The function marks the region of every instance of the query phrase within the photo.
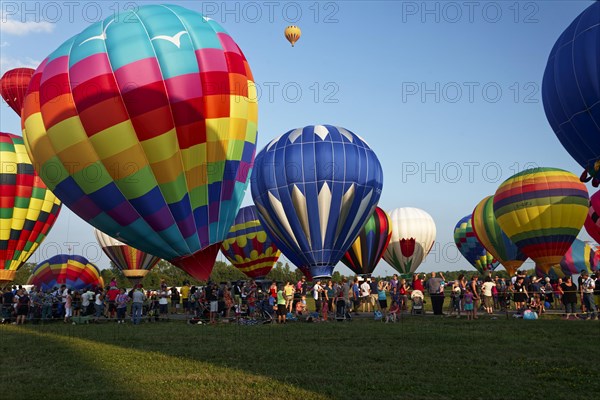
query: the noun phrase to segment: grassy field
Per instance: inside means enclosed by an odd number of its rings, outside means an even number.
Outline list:
[[[7,399],[60,398],[73,394],[87,398],[141,398],[266,399],[533,399],[541,398],[566,399],[590,398],[590,393],[600,393],[600,324],[596,321],[564,321],[556,319],[529,321],[502,318],[472,321],[427,317],[408,317],[396,324],[386,324],[365,320],[342,323],[331,323],[243,326],[228,324],[213,326],[186,325],[182,320],[136,326],[109,324],[67,326],[61,323],[23,326],[0,325],[0,353],[2,357],[2,397]]]

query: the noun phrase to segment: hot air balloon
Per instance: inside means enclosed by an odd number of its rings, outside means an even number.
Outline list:
[[[547,272],[551,266],[559,263],[577,236],[584,223],[588,210],[588,193],[584,184],[579,181],[577,177],[569,172],[555,168],[533,168],[512,176],[500,185],[494,196],[494,213],[500,227],[522,252],[538,264],[543,271]]]
[[[327,125],[316,125],[292,130],[272,141],[257,156],[251,186],[252,197],[260,213],[261,221],[277,239],[277,247],[299,267],[304,266],[309,267],[313,278],[330,277],[335,266],[355,240],[366,221],[374,211],[381,194],[383,179],[382,168],[375,154],[363,139],[346,129]]]
[[[564,278],[565,276],[564,272],[561,269],[560,265],[554,265],[547,271],[549,272],[545,272],[538,266],[535,267],[535,273],[537,277],[542,278],[548,277],[552,280],[556,280],[559,278]]]
[[[581,180],[588,181],[592,176],[594,186],[598,186],[600,165],[600,142],[598,138],[600,134],[600,85],[598,81],[600,74],[600,53],[597,48],[600,41],[600,2],[594,2],[575,19],[560,36],[551,50],[544,74],[542,85],[542,96],[544,108],[548,121],[561,143],[569,153],[585,170]]]
[[[588,213],[584,224],[585,228],[588,233],[596,242],[600,242],[600,214],[598,214],[597,210],[600,210],[600,192],[596,192],[595,194],[590,197],[590,201]]]
[[[257,108],[255,84],[245,57],[231,37],[213,20],[179,6],[147,5],[94,24],[67,41],[42,62],[34,74],[25,102],[22,121],[26,143],[44,181],[67,206],[91,225],[133,247],[167,260],[201,281],[208,278],[220,247],[234,220],[248,184],[254,158],[257,127]]]
[[[64,284],[68,289],[81,291],[98,287],[103,287],[104,283],[98,268],[84,257],[77,255],[60,254],[42,262],[35,267],[27,284],[36,286],[44,291],[59,287]]]
[[[595,249],[589,244],[576,238],[571,246],[560,262],[560,270],[566,275],[579,274],[583,269],[591,273],[597,269],[598,258],[597,260]]]
[[[456,225],[454,231],[454,240],[457,247],[463,256],[482,274],[487,271],[492,271],[500,264],[494,258],[477,238],[473,230],[472,222],[472,215],[470,214],[462,218]]]
[[[386,262],[396,269],[403,277],[407,278],[411,276],[425,259],[427,255],[433,246],[436,236],[436,226],[432,217],[426,212],[417,208],[408,207],[404,208],[397,208],[389,213],[392,226],[392,237],[389,245],[383,256]]]
[[[127,245],[116,239],[94,228],[95,236],[103,251],[117,268],[136,286],[160,260],[160,258],[144,252]]]
[[[28,259],[35,251],[48,234],[60,211],[60,202],[46,186],[35,172],[24,145],[21,137],[12,134],[0,132],[0,283],[13,281],[16,272]]]
[[[261,224],[257,211],[255,206],[248,206],[240,209],[232,227],[227,237],[223,242],[221,247],[221,251],[232,264],[235,267],[250,278],[257,280],[261,280],[265,278],[279,258],[280,252]]]
[[[0,94],[8,105],[20,116],[28,86],[32,77],[34,70],[30,68],[17,68],[7,71],[0,79]]]
[[[366,275],[372,273],[386,250],[392,236],[392,227],[390,218],[385,211],[378,207],[369,218],[355,241],[350,248],[345,254],[341,261],[357,275]]]
[[[285,29],[284,34],[287,40],[291,43],[292,47],[294,47],[294,44],[300,39],[301,35],[301,29],[297,26],[292,25],[290,26],[289,26]]]
[[[507,236],[499,226],[493,211],[493,196],[488,196],[478,204],[473,212],[471,224],[474,232],[478,240],[495,259],[497,261],[502,264],[510,276],[514,275],[527,258]]]

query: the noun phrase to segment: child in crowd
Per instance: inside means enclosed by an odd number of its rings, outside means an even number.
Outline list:
[[[466,291],[463,297],[464,305],[464,309],[467,314],[467,319],[470,320],[474,319],[475,315],[474,314],[474,296],[472,291],[470,287],[468,285],[465,290],[467,290]]]
[[[301,300],[296,303],[296,317],[303,315],[306,313],[306,296],[304,295],[302,295]]]
[[[391,321],[392,322],[396,322],[400,309],[399,305],[397,301],[393,301],[390,307],[389,312],[386,318],[385,322],[387,323]]]
[[[533,298],[531,301],[530,306],[531,310],[537,312],[537,313],[540,317],[545,310],[544,303],[541,299],[540,295],[537,293],[535,293]]]

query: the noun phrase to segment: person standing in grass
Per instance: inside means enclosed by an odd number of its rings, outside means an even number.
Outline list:
[[[168,318],[168,293],[166,284],[164,284],[160,286],[162,287],[158,293],[159,305],[159,309],[160,315],[164,317],[167,316]]]
[[[428,281],[426,285],[431,299],[433,312],[434,315],[443,315],[444,292],[443,291],[443,276],[438,278],[436,272],[432,272],[431,277]]]
[[[472,320],[476,318],[475,315],[475,297],[472,292],[472,290],[470,286],[468,286],[465,293],[463,297],[464,305],[464,309],[467,314],[467,320]]]
[[[189,302],[190,288],[189,281],[185,280],[182,287],[181,288],[181,296],[184,314],[187,315],[185,316],[189,315],[189,309],[190,311]]]
[[[398,292],[400,312],[408,310],[408,293],[410,288],[406,280],[404,278],[400,280]]]
[[[231,295],[231,288],[228,286],[226,286],[223,292],[223,299],[225,307],[225,318],[229,320],[231,308],[234,306],[234,301],[232,296]]]
[[[594,299],[595,279],[592,279],[587,271],[584,271],[582,275],[582,285],[581,289],[586,310],[589,315],[587,318],[591,320],[598,320],[596,305]]]
[[[493,299],[493,289],[497,286],[488,275],[484,280],[482,287],[483,301],[485,310],[488,315],[492,315],[493,313],[494,302]]]
[[[179,314],[180,303],[181,297],[177,287],[173,286],[170,290],[171,306],[171,314]]]
[[[377,290],[378,298],[378,304],[382,314],[382,321],[388,320],[387,319],[387,295],[386,290],[388,289],[388,285],[385,281],[381,280],[380,280],[378,284]]]
[[[561,294],[563,303],[565,308],[565,315],[564,319],[576,319],[577,295],[577,286],[573,282],[571,276],[566,276],[563,283],[561,284],[560,289]]]
[[[367,312],[370,312],[370,287],[369,280],[371,279],[368,279],[363,282],[360,286],[360,290],[362,307],[362,312],[365,312],[365,306]]]
[[[147,299],[144,293],[142,285],[138,284],[133,293],[132,298],[132,321],[134,325],[138,325],[141,320],[144,301]]]
[[[65,310],[64,323],[67,323],[72,316],[73,308],[73,298],[70,289],[67,289],[65,300]]]
[[[352,309],[356,316],[357,313],[358,315],[358,309],[359,311],[361,301],[360,288],[358,278],[355,278],[352,285],[352,296],[353,304]]]
[[[17,325],[21,324],[25,324],[26,317],[29,313],[30,303],[30,297],[24,289],[19,289],[15,298],[17,298],[16,308],[16,312],[17,318],[16,323]]]
[[[336,291],[333,284],[333,281],[329,280],[327,284],[326,291],[326,295],[328,306],[329,311],[333,313],[335,310],[335,306],[334,299],[336,296]]]
[[[286,312],[287,314],[286,297],[283,289],[281,286],[278,288],[277,295],[277,315],[278,317],[277,322],[280,324],[285,324],[286,322]]]
[[[117,315],[118,324],[125,323],[125,316],[127,308],[127,303],[129,302],[130,298],[126,293],[124,288],[121,288],[119,294],[116,299]]]
[[[294,291],[295,293],[294,285],[289,281],[287,281],[285,286],[284,288],[285,304],[287,311],[288,312],[292,312],[292,308],[294,299]]]
[[[595,301],[597,310],[600,309],[600,270],[599,270],[595,272],[595,290],[594,288]]]
[[[314,302],[315,302],[315,312],[320,314],[321,310],[321,301],[323,288],[322,288],[320,279],[319,281],[318,279],[312,289]]]
[[[95,319],[96,321],[103,315],[104,311],[104,295],[102,289],[98,288],[96,291],[94,303],[95,315]]]
[[[525,281],[523,276],[518,276],[515,283],[513,287],[513,299],[517,312],[521,312],[524,307],[529,296],[526,287]]]
[[[477,311],[479,306],[480,296],[479,298],[478,277],[477,275],[472,275],[471,280],[468,285],[473,297],[473,314],[472,312],[473,319],[478,319],[477,315]]]
[[[215,284],[210,284],[206,289],[206,299],[210,305],[210,312],[209,316],[211,324],[215,324],[218,311],[218,290]]]

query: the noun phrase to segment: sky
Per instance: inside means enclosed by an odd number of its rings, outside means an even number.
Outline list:
[[[454,225],[483,198],[494,193],[499,184],[517,172],[534,166],[557,167],[581,174],[581,168],[562,147],[546,120],[541,99],[541,82],[548,55],[559,34],[593,1],[534,1],[530,2],[480,1],[326,1],[172,2],[203,13],[223,25],[246,55],[259,89],[259,134],[257,149],[288,130],[315,124],[330,124],[344,127],[363,137],[377,154],[384,171],[384,184],[379,206],[388,211],[400,207],[418,207],[430,213],[437,225],[437,243],[419,271],[474,269],[459,254],[453,240]],[[1,2],[0,43],[0,73],[19,66],[34,67],[64,41],[86,28],[89,24],[149,2]],[[73,252],[84,255],[103,269],[110,263],[98,248],[91,227],[64,206],[56,225],[30,262],[39,262],[59,253]],[[20,120],[4,102],[0,107],[0,131],[20,134]],[[302,28],[302,37],[293,48],[282,35],[286,26],[294,24]],[[382,260],[374,274],[389,275],[394,270]],[[249,188],[242,206],[253,204]],[[338,271],[348,274],[349,270],[339,263]],[[583,230],[580,239],[591,240]],[[529,260],[524,266],[534,268]]]

